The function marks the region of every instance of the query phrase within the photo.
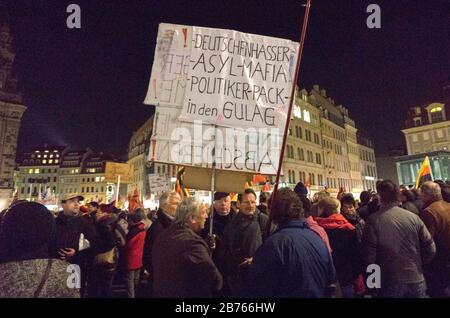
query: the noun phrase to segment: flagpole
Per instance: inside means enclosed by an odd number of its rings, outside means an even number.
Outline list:
[[[306,9],[304,16],[300,39],[299,53],[298,53],[295,72],[292,82],[291,97],[287,115],[283,138],[276,178],[271,200],[271,208],[274,201],[278,190],[278,186],[282,167],[282,163],[284,158],[284,154],[286,146],[287,138],[288,131],[291,118],[292,108],[294,102],[296,85],[300,69],[302,55],[306,33],[308,21],[309,14],[311,5],[311,0],[307,0]],[[269,220],[267,230],[268,232],[270,229],[272,220],[269,213]],[[267,232],[267,237],[269,234]]]
[[[120,181],[120,177],[122,176],[118,175],[117,189],[116,193],[115,202],[114,206],[117,207],[118,197],[119,197]]]

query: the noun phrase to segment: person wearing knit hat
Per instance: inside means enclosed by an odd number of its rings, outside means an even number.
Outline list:
[[[306,197],[308,194],[308,190],[305,185],[301,182],[298,182],[294,189],[294,192],[299,196],[301,195]]]
[[[10,207],[3,215],[0,225],[0,298],[18,297],[22,298],[41,297],[80,297],[79,290],[67,286],[68,277],[67,268],[69,264],[65,261],[52,259],[51,256],[55,238],[55,221],[51,212],[43,205],[33,202],[22,202]]]

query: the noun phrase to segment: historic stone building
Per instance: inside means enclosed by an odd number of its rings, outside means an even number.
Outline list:
[[[17,89],[17,80],[13,73],[13,65],[15,54],[12,45],[12,39],[6,15],[0,15],[0,209],[9,203],[14,189],[13,178],[15,166],[17,142],[22,116],[26,109],[22,103],[22,99]]]

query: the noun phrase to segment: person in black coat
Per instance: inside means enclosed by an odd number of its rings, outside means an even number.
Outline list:
[[[73,264],[79,265],[82,273],[82,288],[81,292],[83,297],[87,281],[86,280],[88,274],[88,269],[92,263],[93,255],[92,251],[96,250],[97,238],[97,233],[95,227],[90,221],[83,217],[80,211],[80,201],[85,200],[82,196],[72,193],[64,196],[61,201],[63,210],[59,214],[56,219],[56,228],[54,256],[62,260],[65,260]]]
[[[226,284],[225,251],[223,244],[223,235],[226,227],[233,219],[237,213],[231,205],[231,198],[229,193],[223,192],[216,192],[214,195],[214,199],[213,206],[214,210],[212,232],[214,236],[214,243],[209,246],[214,247],[212,257],[215,264],[224,278],[224,284],[223,288],[217,296],[220,297],[226,297],[230,295],[228,285]],[[211,239],[209,236],[209,232],[211,217],[206,220],[205,226],[200,235],[208,242],[211,243]]]
[[[157,238],[152,253],[152,265],[155,274],[153,284],[154,296],[165,298],[209,298],[222,287],[222,276],[214,264],[211,258],[209,249],[205,241],[197,234],[204,228],[206,219],[208,218],[208,208],[201,202],[193,198],[184,198],[177,211],[176,218],[172,225],[167,229]]]
[[[176,211],[181,201],[180,195],[176,192],[164,192],[160,197],[159,202],[160,206],[158,210],[156,215],[156,219],[147,231],[144,245],[143,256],[143,265],[144,269],[148,272],[149,276],[149,288],[151,289],[153,278],[152,262],[151,257],[155,241],[160,234],[172,224],[174,220],[176,215]],[[150,289],[150,294],[152,293]]]

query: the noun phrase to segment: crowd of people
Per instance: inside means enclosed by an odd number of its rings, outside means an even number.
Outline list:
[[[249,187],[239,194],[237,202],[232,202],[230,193],[216,192],[211,207],[195,198],[181,198],[177,192],[166,192],[161,195],[157,212],[140,208],[130,211],[122,211],[110,205],[91,202],[83,206],[83,197],[75,193],[66,195],[61,201],[62,209],[56,217],[44,206],[35,202],[17,201],[0,214],[0,297],[67,297],[108,298],[114,296],[113,284],[123,283],[127,297],[183,298],[300,297],[322,298],[327,297],[450,297],[450,188],[446,183],[427,181],[418,189],[400,188],[387,179],[377,182],[376,191],[363,191],[357,200],[343,189],[334,197],[325,189],[310,197],[307,189],[300,181],[294,189],[280,188],[274,197],[263,191],[259,196]],[[380,271],[368,271],[374,263]]]

